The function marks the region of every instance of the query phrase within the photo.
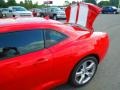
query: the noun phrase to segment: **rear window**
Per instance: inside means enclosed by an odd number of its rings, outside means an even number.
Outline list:
[[[45,30],[44,35],[45,33],[45,47],[49,47],[54,45],[62,41],[67,38],[67,36],[61,33],[54,30]]]

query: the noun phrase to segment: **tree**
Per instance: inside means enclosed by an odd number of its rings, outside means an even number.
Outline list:
[[[6,7],[6,4],[4,0],[0,0],[0,7],[2,8]]]
[[[16,6],[17,4],[15,0],[8,0],[7,5],[10,6]]]
[[[87,3],[89,3],[96,4],[96,0],[83,0]]]
[[[112,6],[116,6],[117,8],[119,4],[119,0],[110,0],[110,5]]]
[[[33,8],[34,4],[33,4],[32,0],[25,0],[24,6],[28,9]]]
[[[65,7],[66,6],[70,4],[71,3],[67,0],[64,2]]]
[[[20,6],[24,6],[24,2],[22,1],[20,1]]]
[[[39,6],[37,1],[34,5],[33,3],[33,8],[38,8]]]
[[[110,2],[108,1],[100,1],[98,4],[98,6],[102,7],[105,6],[110,6]]]

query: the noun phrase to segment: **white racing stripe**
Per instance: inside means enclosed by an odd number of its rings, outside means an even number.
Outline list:
[[[76,23],[76,19],[78,6],[76,4],[75,6],[71,6],[70,16],[69,23]]]
[[[88,5],[86,5],[80,4],[80,5],[79,9],[80,7],[79,12],[77,24],[81,25],[85,27],[86,27],[87,22],[88,12],[89,10]]]

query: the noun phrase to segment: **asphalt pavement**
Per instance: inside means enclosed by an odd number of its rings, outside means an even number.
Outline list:
[[[104,60],[99,66],[96,74],[92,81],[86,85],[82,87],[76,88],[74,88],[68,85],[68,84],[60,86],[53,90],[120,90],[120,13],[119,15],[107,14],[102,14],[98,16],[94,24],[95,31],[107,32],[109,34],[110,38],[110,44],[108,52],[105,58],[104,59]]]

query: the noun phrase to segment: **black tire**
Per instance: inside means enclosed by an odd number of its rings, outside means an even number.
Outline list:
[[[115,14],[119,14],[119,11],[118,13],[117,10]]]
[[[11,16],[14,17],[16,17],[16,15]]]
[[[103,11],[102,14],[105,14]]]
[[[0,18],[3,18],[3,14],[1,12],[0,14]]]
[[[70,80],[70,84],[75,87],[83,86],[90,82],[94,76],[96,72],[98,65],[98,61],[95,57],[91,56],[89,57],[87,57],[80,61],[75,67],[72,72],[69,80]],[[76,81],[77,69],[78,71],[82,64],[84,64],[85,62],[89,62],[90,59],[93,63],[94,61],[95,67],[95,69],[93,74],[89,80],[87,82],[83,83],[79,83]],[[82,68],[80,71],[81,73]],[[82,78],[82,77],[81,76],[81,78]],[[86,79],[87,79],[87,78],[86,77]]]
[[[44,14],[41,14],[40,17],[44,17]]]
[[[58,20],[57,15],[53,15],[53,20],[57,20],[57,18]]]

